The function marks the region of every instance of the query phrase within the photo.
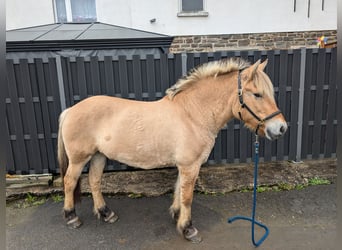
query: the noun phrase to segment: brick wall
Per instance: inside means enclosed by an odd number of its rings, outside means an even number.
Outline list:
[[[324,35],[328,38],[327,43],[332,43],[337,41],[336,34],[336,30],[331,30],[327,31],[292,32],[266,33],[244,34],[211,35],[191,36],[183,36],[175,37],[171,45],[170,50],[171,53],[191,52],[210,52],[230,50],[243,50],[247,49],[249,50],[254,49],[258,50],[281,49],[293,49],[303,47],[317,47],[317,43],[316,39]]]

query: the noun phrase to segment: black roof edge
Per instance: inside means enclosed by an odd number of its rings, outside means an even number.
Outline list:
[[[174,37],[170,36],[153,38],[119,39],[83,40],[74,40],[62,41],[58,40],[44,41],[24,41],[6,42],[6,52],[15,52],[38,51],[58,51],[66,49],[74,49],[78,50],[81,49],[85,50],[90,49],[123,49],[146,48],[164,48],[168,49],[170,46]]]

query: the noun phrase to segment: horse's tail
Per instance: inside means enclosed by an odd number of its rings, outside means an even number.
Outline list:
[[[62,130],[64,120],[68,111],[68,109],[66,109],[60,114],[59,119],[58,141],[58,145],[57,156],[60,170],[61,178],[62,176],[63,189],[64,187],[64,177],[66,173],[69,164],[69,160],[66,152],[64,143],[63,139]],[[75,188],[74,193],[74,201],[79,203],[81,196],[80,181],[78,179],[78,182]]]

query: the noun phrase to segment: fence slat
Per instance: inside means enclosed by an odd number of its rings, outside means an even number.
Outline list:
[[[323,102],[322,104],[323,96],[323,88],[325,72],[325,50],[321,48],[318,52],[318,55],[316,63],[317,65],[317,73],[315,76],[317,80],[316,81],[315,100],[314,113],[313,144],[313,148],[312,157],[315,158],[319,158],[320,154],[321,142],[321,137],[322,127],[321,123],[322,119],[322,108]]]
[[[19,59],[21,71],[21,80],[22,78],[21,84],[23,84],[23,90],[25,101],[25,105],[26,121],[23,122],[27,122],[28,131],[30,138],[27,143],[31,145],[27,147],[28,152],[29,160],[28,164],[36,169],[40,173],[42,172],[41,155],[39,149],[38,137],[37,133],[36,118],[33,105],[33,98],[31,88],[32,83],[30,77],[28,61],[25,59]],[[32,173],[30,169],[30,173]]]
[[[51,128],[49,116],[48,103],[46,89],[46,81],[44,73],[43,61],[41,59],[37,58],[35,61],[36,68],[37,74],[37,78],[39,89],[39,93],[40,105],[41,107],[44,126],[44,136],[45,146],[47,151],[47,155],[48,169],[56,169],[54,158],[55,158],[55,152],[53,149],[53,144],[51,134]]]
[[[268,51],[267,52],[267,57],[268,61],[267,66],[265,70],[266,74],[268,75],[274,85],[275,79],[274,81],[275,62],[275,56],[274,51],[270,50]],[[271,161],[272,157],[272,144],[271,142],[267,140],[263,140],[263,153],[264,161]]]
[[[128,90],[128,82],[127,71],[126,56],[119,56],[119,82],[121,93],[121,97],[126,98],[128,98],[129,95]]]
[[[132,64],[133,70],[133,80],[135,95],[135,99],[138,100],[142,100],[142,84],[141,73],[141,69],[140,56],[138,55],[134,55],[132,59],[133,61],[133,66]]]
[[[232,121],[227,124],[227,135],[225,139],[227,140],[227,162],[233,163],[234,161],[234,151],[235,149],[234,144],[235,146],[234,139],[234,121]]]
[[[57,133],[58,127],[58,119],[59,115],[61,112],[61,106],[59,93],[58,80],[56,66],[56,62],[55,58],[49,58],[48,63],[48,71],[49,79],[46,84],[50,86],[51,92],[47,95],[52,96],[52,100],[49,111],[51,122],[51,126],[53,131]]]
[[[168,56],[167,54],[164,54],[160,55],[160,62],[161,80],[161,86],[162,96],[166,95],[165,94],[166,89],[168,89],[171,85],[168,72],[169,72],[168,63]]]
[[[61,56],[61,61],[63,77],[64,86],[66,105],[66,107],[69,107],[73,105],[74,103],[74,96],[73,87],[74,85],[72,79],[72,74],[70,58],[62,57]]]
[[[311,149],[309,149],[309,144],[311,148],[312,141],[309,141],[309,119],[310,107],[311,91],[310,87],[312,82],[311,67],[312,69],[312,51],[313,50],[309,49],[306,52],[306,60],[305,75],[304,96],[304,101],[303,120],[302,141],[302,154],[300,158],[305,159],[310,152],[311,154]]]
[[[99,66],[98,57],[94,57],[96,56],[90,58],[90,66],[91,72],[90,70],[91,76],[91,81],[92,91],[92,95],[99,95],[101,94],[101,90],[99,70]]]
[[[289,136],[290,136],[288,145],[287,146],[289,149],[289,160],[296,160],[297,147],[301,145],[297,145],[298,129],[298,111],[300,106],[299,103],[300,81],[301,59],[302,59],[301,54],[301,50],[295,50],[293,56],[293,62],[291,70],[293,72],[291,82],[290,105],[290,117]]]
[[[336,130],[336,126],[334,125],[334,121],[336,118],[336,96],[337,90],[336,92],[337,84],[336,80],[337,70],[337,56],[336,49],[333,49],[331,53],[331,65],[329,75],[329,90],[328,101],[327,106],[328,104],[328,109],[326,123],[326,132],[327,130],[325,141],[325,152],[324,156],[327,157],[332,157],[332,155],[335,151],[333,140],[330,139],[335,137],[334,136],[334,130]]]
[[[83,57],[78,57],[76,58],[77,76],[77,82],[79,90],[79,95],[81,100],[86,98],[87,96],[88,98],[87,84],[85,69],[85,62]]]
[[[13,117],[14,124],[15,139],[12,143],[13,151],[16,167],[16,173],[22,173],[28,174],[29,172],[28,158],[26,150],[26,147],[24,139],[24,131],[22,117],[22,112],[20,108],[19,102],[19,98],[18,79],[16,79],[20,77],[15,69],[15,65],[14,66],[13,60],[7,60],[7,74],[9,90],[9,95],[11,103],[10,108],[11,112],[8,113]],[[19,67],[17,63],[16,67]]]
[[[222,161],[222,134],[220,131],[219,134],[217,136],[215,145],[214,150],[214,161],[217,163],[221,163]]]
[[[286,94],[286,87],[288,79],[287,80],[288,64],[287,66],[288,60],[288,56],[287,51],[284,50],[280,52],[280,68],[281,68],[279,77],[278,98],[278,105],[280,109],[281,110],[285,110]],[[283,156],[284,150],[284,138],[280,138],[282,139],[277,140],[277,160],[283,160],[284,158],[284,154]]]
[[[106,94],[110,96],[114,96],[115,94],[115,90],[114,86],[115,86],[114,76],[112,62],[112,56],[104,56],[104,75],[106,90]]]
[[[156,89],[155,74],[155,70],[154,59],[153,55],[147,55],[146,59],[147,77],[148,95],[148,99],[152,101],[156,100]]]

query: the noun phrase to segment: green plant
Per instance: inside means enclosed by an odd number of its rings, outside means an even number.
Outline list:
[[[29,193],[27,193],[26,198],[25,197],[23,207],[36,206],[44,204],[46,201],[46,197],[41,197],[35,196]]]
[[[26,196],[25,201],[29,203],[32,203],[36,201],[37,199],[37,197],[32,195],[29,193],[27,193]]]
[[[51,196],[51,197],[54,203],[62,202],[64,199],[64,198],[62,195],[58,194],[54,194],[52,195]]]
[[[135,199],[143,197],[143,195],[141,194],[130,193],[128,196],[130,198]]]
[[[257,188],[257,192],[260,193],[265,192],[270,190],[270,188],[266,186],[258,186]]]
[[[308,184],[311,185],[327,185],[332,183],[329,180],[318,177],[314,177],[310,179],[309,178]]]
[[[250,192],[251,190],[251,189],[247,187],[244,187],[238,191],[242,193]]]
[[[295,189],[298,190],[302,190],[306,187],[308,186],[303,184],[299,184],[295,186]]]
[[[289,191],[289,190],[293,190],[294,188],[294,186],[288,183],[280,183],[279,185],[279,189]]]

